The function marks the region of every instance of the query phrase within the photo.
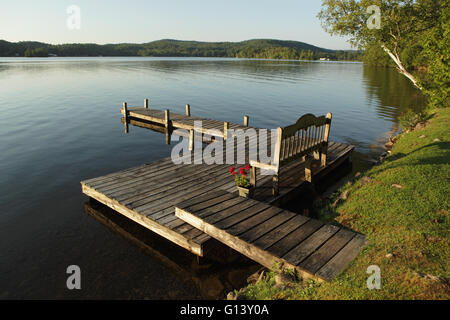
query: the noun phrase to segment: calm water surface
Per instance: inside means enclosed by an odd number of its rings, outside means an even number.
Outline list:
[[[142,105],[144,98],[149,98],[151,107],[159,108],[166,107],[175,112],[183,113],[185,104],[189,103],[193,115],[240,123],[245,113],[250,116],[251,125],[270,128],[289,124],[305,113],[323,114],[333,112],[331,140],[354,144],[359,152],[369,158],[379,153],[389,133],[397,130],[397,116],[408,108],[419,110],[423,104],[422,98],[409,82],[393,70],[369,68],[357,63],[332,63],[221,59],[132,58],[90,58],[16,59],[0,58],[0,178],[0,238],[0,298],[199,298],[204,296],[197,283],[210,281],[213,288],[217,279],[186,276],[164,259],[177,260],[175,251],[150,240],[151,245],[163,255],[150,253],[124,239],[125,232],[108,228],[86,212],[84,206],[87,199],[81,194],[79,181],[149,162],[170,155],[170,147],[164,144],[164,135],[131,126],[129,135],[124,135],[119,111],[124,100],[129,106]],[[66,290],[66,267],[72,264],[80,265],[82,272],[82,291]],[[189,254],[184,259],[193,259]]]

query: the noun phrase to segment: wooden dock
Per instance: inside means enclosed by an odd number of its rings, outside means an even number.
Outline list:
[[[171,157],[137,167],[82,181],[82,193],[98,201],[165,238],[199,256],[206,256],[214,247],[210,245],[216,241],[210,236],[224,242],[225,236],[218,238],[215,233],[204,229],[204,224],[192,220],[198,211],[183,211],[183,220],[175,214],[177,204],[181,210],[183,203],[203,198],[207,194],[220,190],[221,194],[213,200],[223,203],[233,204],[243,213],[260,208],[271,206],[271,212],[282,213],[281,209],[272,206],[282,204],[298,194],[298,190],[311,184],[305,180],[305,161],[298,159],[281,168],[280,175],[279,192],[277,196],[272,195],[272,176],[263,176],[258,169],[257,174],[258,186],[251,201],[236,196],[236,188],[234,180],[228,171],[230,164],[193,164],[193,154],[190,154],[192,164],[173,164]],[[193,132],[195,119],[207,124],[204,129],[226,130],[227,128],[248,129],[248,117],[243,126],[224,122],[193,117],[187,107],[185,115],[139,107],[127,109],[126,103],[121,111],[124,115],[123,123],[151,128],[155,125],[164,128],[167,134],[170,130],[183,129]],[[329,141],[326,166],[322,167],[316,164],[312,165],[312,174],[317,179],[324,176],[345,161],[349,160],[354,147],[350,145]],[[325,265],[318,270],[306,269],[296,265],[294,260],[286,259],[280,252],[276,252],[270,257],[291,265],[304,272],[305,276],[312,276],[324,279],[331,279],[344,263],[339,258],[331,259],[331,253],[327,251],[326,256],[330,258],[327,264],[330,271],[326,271]],[[331,229],[329,235],[338,240],[345,233],[344,239],[354,242],[360,238],[351,233],[353,239],[347,239],[351,235],[330,226],[321,226],[318,231]],[[267,256],[263,259],[251,256],[250,252],[242,252],[232,244],[223,242],[227,245],[268,267]],[[298,215],[298,218],[291,217],[288,221],[301,223],[307,219]],[[211,225],[222,235],[227,234],[227,229],[219,231],[218,226]],[[319,227],[318,222],[305,223],[305,226],[312,225]],[[345,241],[341,239],[335,246],[334,250]],[[212,202],[206,201],[198,205],[207,206]],[[315,250],[329,242],[323,241]],[[282,215],[290,216],[294,213],[286,212]],[[246,149],[251,140],[245,140]],[[323,250],[314,256],[322,255]],[[222,138],[227,138],[225,133]],[[264,214],[259,219],[264,219]]]
[[[124,117],[125,125],[131,121],[134,121],[134,124],[139,126],[139,119],[144,127],[146,122],[156,124],[170,130],[183,129],[189,131],[195,130],[195,121],[201,121],[202,125],[200,132],[204,134],[208,134],[214,129],[217,133],[214,135],[221,137],[226,138],[226,131],[230,130],[249,129],[249,120],[248,116],[244,116],[244,120],[243,125],[236,124],[225,121],[220,121],[212,119],[203,118],[191,115],[190,110],[190,106],[186,104],[186,114],[173,113],[168,110],[163,110],[151,109],[147,107],[127,107],[127,103],[124,103],[124,107],[120,110]]]
[[[175,216],[175,205],[180,202],[216,189],[232,192],[236,190],[235,183],[228,171],[229,165],[194,165],[174,165],[171,158],[166,158],[156,162],[83,181],[81,183],[83,193],[99,201],[140,224],[198,255],[203,257],[204,245],[211,238]],[[255,199],[271,204],[278,202],[305,183],[303,166],[302,162],[293,162],[290,166],[282,169],[281,176],[286,178],[281,179],[280,186],[280,195],[272,196],[272,186],[270,176],[259,176],[260,187],[256,190]],[[328,166],[321,170],[328,170],[350,155],[353,148],[347,145],[338,143],[330,143],[328,158]],[[320,175],[320,171],[315,174]]]
[[[365,237],[352,231],[302,216],[255,200],[242,198],[237,195],[222,191],[213,191],[201,196],[176,204],[176,216],[211,236],[264,266],[270,268],[276,263],[288,268],[297,270],[303,278],[318,278],[330,281],[348,265],[359,252],[365,241]]]

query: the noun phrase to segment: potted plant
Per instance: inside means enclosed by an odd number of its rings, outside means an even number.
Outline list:
[[[229,171],[233,177],[234,175],[235,182],[237,187],[239,191],[239,196],[247,198],[249,198],[253,197],[254,187],[251,185],[249,180],[247,176],[249,168],[251,166],[247,165],[244,167],[239,169],[239,175],[234,166],[232,166],[229,170]]]

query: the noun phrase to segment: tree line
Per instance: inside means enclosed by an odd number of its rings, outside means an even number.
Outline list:
[[[354,50],[330,50],[310,45],[302,42],[262,39],[260,40],[251,40],[240,42],[204,42],[169,40],[162,40],[141,44],[107,44],[103,45],[93,44],[68,44],[54,45],[37,42],[20,42],[14,43],[0,40],[0,56],[21,56],[30,57],[54,55],[61,56],[129,56],[180,57],[219,57],[242,58],[279,59],[308,60],[326,59],[335,60],[361,61],[363,52]]]

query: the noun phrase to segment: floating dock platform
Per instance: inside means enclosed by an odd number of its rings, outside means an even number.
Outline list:
[[[281,168],[278,196],[272,195],[272,176],[264,176],[257,171],[258,186],[252,199],[246,199],[237,196],[235,181],[228,171],[230,164],[174,164],[170,157],[155,162],[113,173],[81,182],[82,192],[159,235],[201,257],[207,256],[208,250],[215,248],[211,245],[213,238],[267,267],[271,267],[274,262],[281,262],[300,271],[303,276],[326,280],[330,280],[347,266],[359,251],[365,240],[364,236],[293,213],[276,207],[298,195],[298,189],[311,184],[305,180],[305,161],[298,159]],[[153,110],[141,107],[128,109],[125,105],[123,111],[125,124],[131,123],[144,127],[154,124],[173,129],[194,130],[193,116],[172,114],[168,118],[168,112]],[[354,147],[350,145],[329,141],[326,167],[312,166],[312,173],[316,179],[323,177],[344,162],[349,160]],[[205,129],[248,128],[248,122],[243,126],[195,117],[195,120],[210,121]]]
[[[351,262],[365,243],[365,237],[353,231],[345,229],[313,219],[257,201],[243,198],[235,194],[221,191],[213,191],[201,196],[183,202],[176,205],[176,216],[253,260],[268,268],[274,267],[274,262],[285,268],[295,269],[304,278],[317,278],[330,281]]]

